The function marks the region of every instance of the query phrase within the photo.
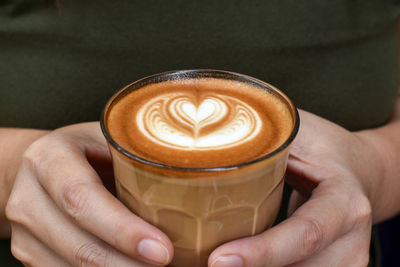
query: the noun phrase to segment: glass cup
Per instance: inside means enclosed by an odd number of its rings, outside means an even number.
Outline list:
[[[298,112],[289,98],[276,88],[260,80],[240,74],[225,71],[209,70],[186,70],[158,74],[141,79],[123,88],[110,99],[105,108],[101,120],[102,130],[108,142],[112,156],[117,194],[119,199],[133,212],[166,233],[174,245],[174,256],[170,266],[207,266],[208,257],[215,248],[224,243],[236,239],[261,233],[271,226],[276,218],[281,204],[282,194],[289,147],[296,135],[299,127]],[[169,80],[199,78],[210,77],[234,80],[246,83],[267,91],[278,97],[289,109],[292,117],[291,134],[278,148],[261,158],[231,166],[224,166],[213,168],[184,168],[165,165],[149,161],[131,153],[126,150],[113,140],[109,133],[107,122],[108,112],[116,103],[130,92],[152,83],[157,83]]]

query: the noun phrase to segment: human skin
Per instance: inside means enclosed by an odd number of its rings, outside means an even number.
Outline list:
[[[290,216],[287,220],[257,236],[234,241],[217,248],[210,257],[209,262],[213,267],[232,266],[368,266],[371,225],[387,219],[400,212],[400,170],[398,162],[400,162],[400,97],[396,105],[396,110],[391,122],[381,128],[352,133],[326,120],[304,111],[300,113],[301,123],[299,133],[291,149],[289,157],[287,180],[296,190],[291,197],[289,207]]]
[[[4,237],[9,236],[11,224],[12,238],[11,249],[15,257],[30,266],[143,266],[167,264],[173,258],[173,247],[167,236],[129,211],[113,196],[111,161],[107,147],[98,122],[70,125],[50,132],[18,129],[0,129],[1,157],[6,158],[1,165],[1,208],[8,201],[5,211],[1,210],[1,232]],[[209,257],[209,266],[366,266],[368,261],[371,225],[389,218],[400,212],[400,176],[400,103],[398,98],[393,118],[383,127],[357,132],[350,132],[333,123],[307,112],[300,110],[301,127],[290,151],[287,181],[296,189],[291,197],[288,219],[276,226],[256,236],[233,241],[220,246]]]

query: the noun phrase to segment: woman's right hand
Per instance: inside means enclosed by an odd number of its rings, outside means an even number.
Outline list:
[[[31,144],[24,154],[6,209],[6,215],[11,224],[12,232],[11,250],[14,256],[26,265],[33,266],[135,266],[167,265],[173,257],[173,247],[167,236],[159,230],[136,216],[117,200],[105,186],[113,184],[110,156],[98,122],[72,125],[58,129],[44,136]]]

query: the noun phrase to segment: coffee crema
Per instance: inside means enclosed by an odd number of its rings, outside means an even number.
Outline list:
[[[272,93],[247,83],[231,80],[215,78],[207,78],[185,79],[181,79],[149,84],[130,92],[112,106],[106,120],[111,137],[124,149],[137,156],[147,160],[171,166],[197,168],[210,168],[230,166],[254,160],[263,156],[275,150],[287,140],[293,127],[292,115],[284,102]]]

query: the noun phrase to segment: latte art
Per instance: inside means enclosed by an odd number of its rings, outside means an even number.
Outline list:
[[[125,150],[142,159],[171,166],[197,168],[210,168],[235,165],[257,159],[269,153],[280,146],[289,136],[293,122],[291,114],[286,104],[270,90],[265,90],[246,83],[232,80],[215,78],[198,78],[188,79],[184,78],[175,80],[151,83],[131,91],[115,102],[107,116],[107,125],[114,140]]]
[[[161,145],[176,149],[191,150],[205,150],[227,148],[235,146],[251,140],[258,134],[262,126],[262,122],[257,113],[250,105],[236,98],[226,95],[219,94],[207,95],[198,100],[195,96],[177,92],[160,95],[152,99],[140,108],[136,116],[136,120],[137,126],[141,133],[151,140]]]

